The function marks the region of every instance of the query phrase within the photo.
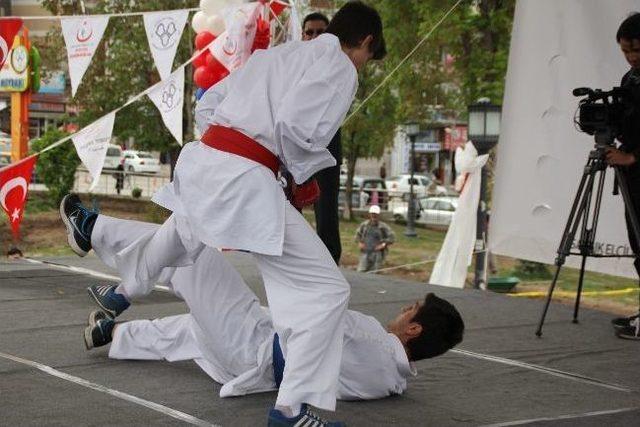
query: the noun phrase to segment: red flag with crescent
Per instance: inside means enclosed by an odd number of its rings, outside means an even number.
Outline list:
[[[0,69],[7,58],[13,44],[14,37],[18,32],[22,26],[22,18],[0,18]]]
[[[7,215],[14,235],[18,239],[20,224],[23,218],[24,208],[27,199],[28,187],[31,180],[33,169],[38,156],[32,156],[16,163],[0,169],[0,205]]]

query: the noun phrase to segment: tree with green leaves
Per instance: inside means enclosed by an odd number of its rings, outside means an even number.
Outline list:
[[[57,206],[65,195],[69,193],[73,187],[76,169],[80,163],[80,159],[76,156],[74,145],[70,142],[41,154],[37,162],[35,171],[39,181],[42,181],[48,189],[50,196],[48,200],[52,206]],[[39,138],[32,142],[31,151],[36,152],[40,151],[69,134],[56,129],[50,128]]]

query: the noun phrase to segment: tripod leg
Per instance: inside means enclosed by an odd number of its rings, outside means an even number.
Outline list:
[[[587,256],[583,255],[582,259],[578,286],[576,295],[576,299],[574,309],[573,318],[572,323],[578,323],[578,315],[581,296],[582,291],[583,287],[585,267],[586,263]]]
[[[541,337],[542,333],[542,329],[545,319],[552,297],[562,266],[561,264],[557,265],[555,274],[547,294],[545,304],[538,325],[536,332],[535,331],[536,336]]]

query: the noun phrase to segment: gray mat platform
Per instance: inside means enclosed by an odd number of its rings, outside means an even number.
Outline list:
[[[344,272],[352,287],[351,308],[370,314],[385,322],[393,318],[401,307],[432,292],[453,302],[463,314],[467,329],[461,352],[451,352],[439,358],[417,362],[419,376],[410,381],[408,392],[402,396],[367,402],[339,402],[336,414],[326,414],[329,418],[342,420],[351,426],[549,425],[568,426],[619,426],[640,425],[640,343],[620,340],[612,334],[609,314],[583,309],[580,324],[571,324],[571,307],[552,304],[542,339],[533,336],[542,303],[484,292],[435,287],[381,276]],[[44,264],[1,261],[0,266],[0,425],[14,426],[71,425],[189,425],[145,404],[118,397],[121,392],[195,417],[192,425],[201,421],[222,426],[266,425],[266,414],[275,397],[275,392],[225,400],[218,397],[220,387],[190,362],[179,363],[108,360],[106,348],[87,352],[80,337],[91,305],[85,292],[86,285],[106,280]],[[126,312],[123,319],[150,318],[186,312],[186,305],[167,293],[155,292]],[[261,279],[250,257],[242,254],[226,254],[264,303]],[[46,260],[114,274],[92,255],[85,258],[53,258]],[[51,374],[24,361],[37,362],[105,389],[96,390]],[[550,372],[543,369],[551,368],[561,372]]]

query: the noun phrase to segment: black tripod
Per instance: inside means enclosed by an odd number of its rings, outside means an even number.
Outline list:
[[[555,262],[556,269],[554,277],[547,294],[546,300],[536,332],[539,338],[542,334],[542,328],[561,269],[568,255],[581,255],[582,259],[573,317],[573,323],[577,323],[580,300],[583,284],[585,266],[587,257],[623,257],[619,255],[607,255],[594,253],[594,244],[600,210],[607,166],[605,152],[606,147],[613,146],[613,142],[608,143],[596,143],[595,149],[590,152],[560,243]],[[630,216],[633,230],[636,240],[640,242],[640,227],[630,195],[627,181],[619,166],[613,166],[617,185],[622,195],[625,207]],[[578,252],[571,252],[575,237],[580,226],[580,236],[577,244]],[[634,255],[625,255],[626,258]]]

